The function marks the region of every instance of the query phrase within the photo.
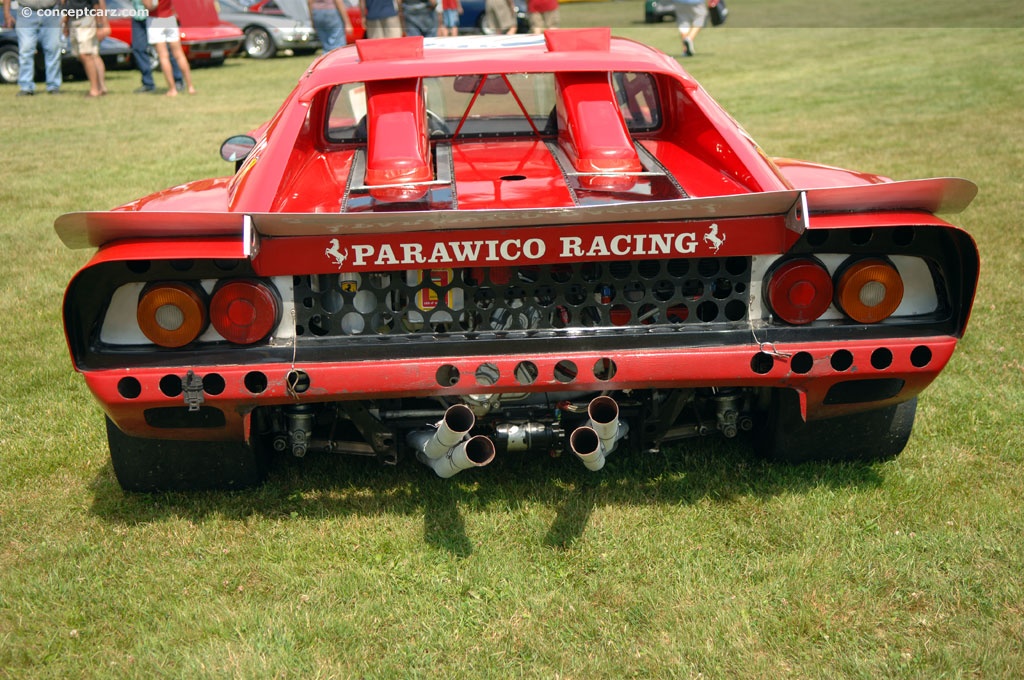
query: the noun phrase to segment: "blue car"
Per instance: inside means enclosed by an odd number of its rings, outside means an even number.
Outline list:
[[[463,12],[460,18],[460,29],[469,32],[477,32],[490,35],[496,32],[495,27],[491,26],[485,11],[485,0],[462,0]],[[530,28],[526,10],[526,0],[515,0],[517,13],[517,32],[522,34],[529,33]]]

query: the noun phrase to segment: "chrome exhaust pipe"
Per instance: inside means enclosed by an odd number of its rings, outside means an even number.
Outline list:
[[[488,464],[495,458],[495,446],[489,438],[482,436],[467,437],[475,424],[475,415],[467,405],[457,404],[448,408],[443,417],[437,424],[434,430],[421,430],[410,432],[407,437],[407,441],[417,452],[417,458],[432,469],[442,478],[449,478],[463,470]]]
[[[598,396],[591,401],[587,410],[589,419],[586,425],[575,430],[570,437],[570,448],[581,460],[588,469],[597,471],[603,468],[606,456],[612,453],[621,439],[628,433],[628,424],[620,420],[618,403],[610,396]]]
[[[428,460],[436,460],[446,455],[466,437],[475,424],[475,416],[470,408],[463,404],[457,404],[448,408],[443,417],[437,424],[434,430],[419,430],[408,433],[407,442],[420,454]]]
[[[449,478],[463,470],[475,467],[482,467],[492,462],[495,456],[495,446],[487,436],[477,435],[453,447],[447,454],[435,459],[427,459],[423,460],[440,478]]]

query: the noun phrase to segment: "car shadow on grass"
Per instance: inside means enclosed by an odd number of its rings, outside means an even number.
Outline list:
[[[513,512],[527,504],[542,504],[554,509],[555,516],[542,542],[555,550],[569,549],[581,539],[595,509],[608,506],[681,506],[705,501],[727,504],[750,498],[767,499],[783,494],[804,493],[820,488],[877,488],[882,482],[884,469],[879,464],[853,463],[785,465],[755,458],[748,441],[693,440],[655,452],[614,451],[601,472],[589,472],[571,455],[552,456],[506,454],[485,468],[466,471],[450,479],[441,479],[408,456],[396,466],[382,466],[376,459],[312,454],[300,459],[281,456],[274,460],[265,484],[246,490],[153,493],[125,493],[119,488],[109,463],[100,470],[93,481],[94,499],[91,510],[97,516],[113,524],[140,525],[178,517],[200,522],[209,517],[239,521],[255,515],[269,518],[316,519],[343,516],[423,516],[425,543],[458,556],[470,556],[474,546],[466,531],[465,512]]]

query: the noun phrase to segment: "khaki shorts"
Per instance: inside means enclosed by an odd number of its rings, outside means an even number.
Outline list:
[[[70,21],[69,34],[72,52],[73,56],[91,55],[99,54],[98,42],[96,28],[96,20],[94,16],[87,16]]]
[[[538,32],[548,28],[555,28],[559,27],[559,11],[557,8],[553,10],[545,12],[530,12],[528,15],[531,31]]]
[[[381,19],[371,19],[367,20],[365,25],[367,38],[389,38],[402,36],[402,28],[400,20],[398,16],[394,16]]]
[[[517,25],[517,18],[506,0],[487,0],[485,4],[485,13],[490,22],[492,28],[499,33],[505,33],[513,27]]]

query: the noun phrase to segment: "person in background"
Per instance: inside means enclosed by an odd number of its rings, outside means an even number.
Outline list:
[[[405,34],[411,36],[436,37],[437,33],[437,15],[436,8],[437,0],[398,0],[403,22]]]
[[[18,78],[19,90],[16,96],[30,96],[35,94],[35,55],[37,44],[42,48],[44,60],[47,94],[59,94],[62,83],[61,56],[61,18],[58,12],[40,14],[38,10],[51,10],[57,7],[59,0],[20,0],[17,20],[11,15],[11,0],[3,0],[3,21],[5,27],[12,27],[16,29],[18,47],[19,69]]]
[[[141,76],[141,86],[133,91],[138,94],[155,92],[155,85],[152,73],[152,61],[149,50],[149,43],[147,35],[149,24],[148,10],[144,7],[143,0],[132,0],[133,15],[131,41],[132,58]],[[178,90],[182,89],[182,76],[176,61],[171,60],[171,64],[175,83]]]
[[[514,0],[485,0],[485,13],[490,24],[498,34],[504,34],[511,35],[517,33],[517,15]]]
[[[190,95],[196,92],[191,79],[191,71],[180,42],[180,31],[171,0],[143,0],[145,6],[150,12],[151,20],[147,35],[148,40],[156,49],[161,69],[168,86],[167,96],[176,96],[178,92],[173,76],[171,61],[172,55],[181,71],[184,87]]]
[[[441,37],[453,37],[458,36],[459,32],[460,16],[463,12],[463,8],[460,0],[442,0],[438,4],[438,8],[441,13],[441,18],[438,29],[438,35]]]
[[[80,60],[90,84],[88,97],[100,97],[107,93],[105,81],[105,68],[99,53],[99,40],[97,34],[97,12],[106,20],[105,14],[106,8],[105,0],[64,0],[63,7],[66,13],[64,28],[65,34],[69,36],[72,54]]]
[[[682,44],[684,57],[691,57],[695,55],[694,40],[706,22],[708,14],[706,0],[674,0],[677,19],[677,24]]]
[[[395,2],[397,0],[360,0],[360,6],[364,21],[367,38],[383,38],[402,37],[402,28]]]
[[[135,90],[135,93],[150,93],[155,91],[155,85],[152,74],[152,65],[148,50],[149,45],[146,33],[148,28],[148,12],[143,5],[142,0],[132,0],[133,14],[131,41],[132,58],[141,75],[141,86]]]
[[[353,30],[347,11],[344,0],[307,0],[312,23],[319,39],[324,53],[343,46],[347,43],[347,34]]]
[[[559,4],[558,0],[528,0],[527,5],[527,9],[531,32],[535,34],[543,33],[546,28],[558,28],[559,24]]]

